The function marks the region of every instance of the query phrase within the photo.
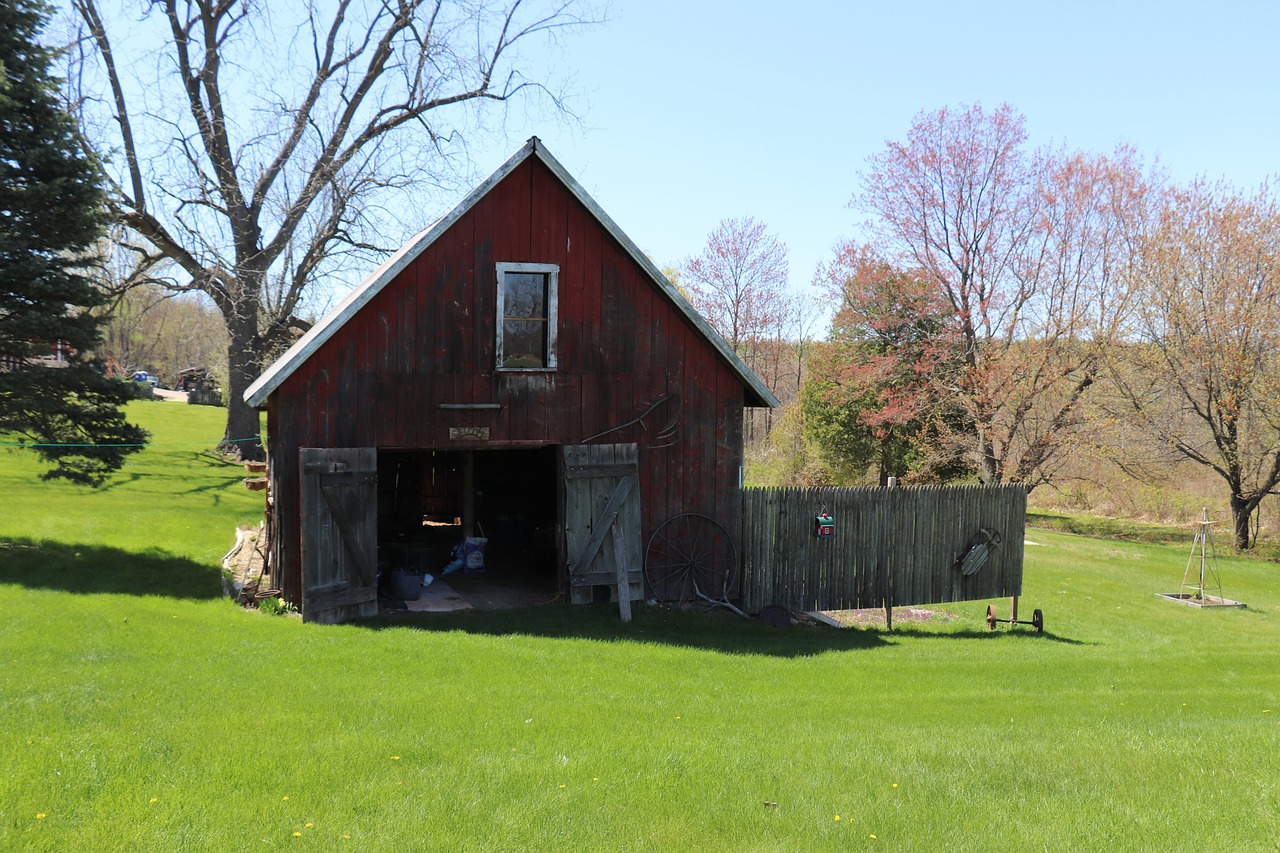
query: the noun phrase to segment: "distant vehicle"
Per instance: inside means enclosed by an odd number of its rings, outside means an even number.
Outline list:
[[[144,382],[148,384],[153,388],[157,387],[159,383],[159,377],[149,375],[147,371],[141,370],[132,372],[131,380],[137,382]]]

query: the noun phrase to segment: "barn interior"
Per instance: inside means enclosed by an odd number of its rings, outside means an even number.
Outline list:
[[[528,605],[552,600],[557,594],[557,519],[556,456],[554,447],[460,450],[378,450],[378,536],[379,594],[387,607],[413,603],[405,578],[396,572],[432,575],[429,598],[463,603],[459,606],[445,606],[439,609],[493,609]],[[482,567],[477,567],[474,553],[482,547]]]

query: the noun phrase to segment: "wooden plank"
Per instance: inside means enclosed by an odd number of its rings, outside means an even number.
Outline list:
[[[616,572],[616,581],[621,621],[628,624],[632,618],[630,599],[630,581],[627,554],[623,538],[622,526],[616,517],[610,527],[614,548]]]
[[[615,586],[617,581],[617,571],[612,569],[607,571],[585,572],[574,576],[570,582],[573,587],[600,586]],[[629,584],[637,584],[643,582],[643,575],[641,571],[628,565],[627,579]]]
[[[635,467],[634,462],[621,462],[617,463],[605,463],[565,465],[564,476],[569,479],[596,479],[602,477],[619,477],[634,473]]]

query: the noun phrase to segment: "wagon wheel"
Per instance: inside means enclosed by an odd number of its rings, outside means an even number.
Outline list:
[[[725,528],[710,517],[693,512],[675,516],[662,523],[653,533],[646,548],[644,571],[650,593],[656,600],[686,602],[701,600],[716,603],[726,602],[736,573],[737,555],[733,542]]]

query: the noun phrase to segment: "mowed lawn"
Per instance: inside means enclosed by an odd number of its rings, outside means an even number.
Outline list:
[[[1031,529],[1022,607],[1044,609],[1048,633],[984,629],[985,601],[950,606],[959,619],[880,630],[795,627],[780,631],[720,614],[683,614],[642,606],[627,627],[610,607],[547,606],[524,611],[326,628],[240,610],[221,597],[217,560],[232,545],[234,526],[260,518],[261,496],[241,487],[242,471],[208,454],[220,434],[221,411],[170,403],[136,403],[130,409],[156,442],[101,491],[42,482],[30,455],[0,450],[0,850],[753,850],[1276,850],[1280,845],[1280,564],[1220,558],[1225,594],[1248,603],[1248,610],[1202,611],[1157,599],[1154,592],[1178,591],[1191,545],[1123,544]]]

